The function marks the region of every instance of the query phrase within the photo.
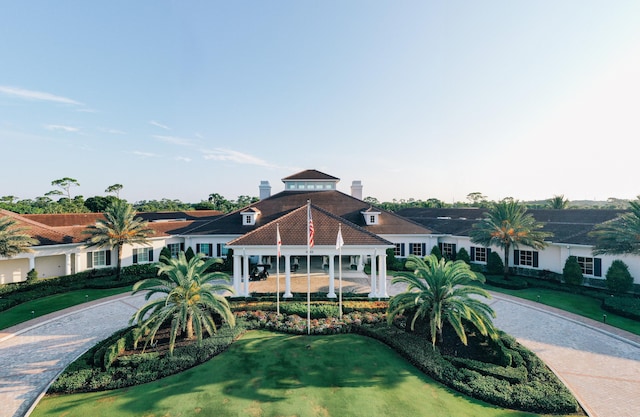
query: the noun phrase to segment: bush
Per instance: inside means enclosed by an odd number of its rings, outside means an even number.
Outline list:
[[[434,245],[432,249],[431,250],[430,254],[432,254],[436,256],[439,261],[443,256],[441,251],[438,245]]]
[[[487,273],[493,275],[500,275],[504,273],[504,264],[499,254],[492,250],[488,257],[487,262]]]
[[[570,285],[576,285],[574,286],[582,285],[584,279],[581,268],[575,256],[570,256],[566,259],[563,271],[563,276],[564,282]]]
[[[470,265],[471,263],[470,255],[469,254],[463,246],[458,252],[456,256],[456,260],[461,260],[465,262],[466,264]]]
[[[517,289],[523,289],[528,287],[527,281],[521,278],[516,276],[511,276],[507,281],[503,275],[485,275],[486,282],[491,285],[502,288],[519,290]]]
[[[37,280],[38,278],[38,274],[36,270],[35,269],[31,269],[27,274],[26,277],[26,281],[29,283],[31,283]]]
[[[640,298],[618,296],[616,297],[612,296],[604,298],[602,307],[605,310],[621,316],[640,321]]]
[[[622,260],[614,260],[606,273],[606,284],[609,289],[617,293],[624,293],[630,291],[633,286],[633,278],[630,273],[627,265]]]

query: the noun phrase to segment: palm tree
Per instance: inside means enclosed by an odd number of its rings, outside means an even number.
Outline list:
[[[496,338],[498,334],[491,320],[496,315],[490,306],[477,299],[473,295],[491,298],[490,294],[483,289],[469,284],[473,281],[485,281],[481,275],[476,275],[464,261],[447,261],[443,258],[439,260],[435,255],[430,255],[422,259],[411,254],[406,264],[408,269],[413,269],[413,272],[404,271],[398,272],[392,283],[402,283],[407,284],[407,291],[394,296],[389,302],[388,313],[388,320],[390,324],[397,314],[401,314],[406,311],[415,311],[411,320],[411,330],[415,330],[415,324],[418,319],[429,319],[431,340],[434,348],[437,340],[441,341],[444,321],[451,325],[462,342],[467,345],[467,337],[464,326],[466,322],[471,323],[482,335]]]
[[[506,199],[494,204],[487,212],[484,219],[474,224],[470,234],[471,242],[488,247],[493,245],[504,249],[504,277],[507,278],[509,273],[509,252],[511,248],[517,248],[521,245],[537,249],[542,249],[547,246],[544,238],[551,237],[551,233],[540,231],[543,225],[535,220],[531,215],[526,213],[526,207],[515,200]]]
[[[629,212],[623,214],[614,220],[596,225],[594,230],[589,234],[597,239],[593,252],[595,255],[604,254],[640,254],[640,195],[636,200],[630,202]]]
[[[549,200],[549,205],[551,209],[566,209],[568,205],[569,201],[563,197],[565,196],[563,195],[558,195],[560,196],[555,196]]]
[[[9,216],[0,218],[0,256],[11,257],[24,252],[33,252],[30,248],[30,246],[34,246],[39,244],[39,241],[26,233],[26,229],[17,226],[17,222]]]
[[[164,295],[153,299],[140,308],[132,318],[129,323],[137,323],[141,331],[140,337],[146,336],[146,344],[153,340],[156,334],[163,324],[170,322],[170,341],[168,346],[172,355],[178,331],[186,332],[186,339],[197,338],[198,344],[202,343],[203,327],[210,336],[217,331],[213,313],[218,313],[229,326],[235,326],[235,319],[227,299],[219,293],[234,293],[233,288],[229,285],[212,282],[218,280],[230,281],[227,274],[220,272],[207,272],[208,268],[215,263],[221,263],[222,259],[214,258],[205,260],[204,255],[200,253],[188,261],[183,251],[175,258],[162,257],[157,277],[143,280],[136,283],[133,288],[133,294],[144,290],[148,291],[145,297],[148,301],[155,293]]]
[[[141,218],[136,217],[136,213],[131,205],[122,200],[115,200],[104,212],[105,219],[97,220],[95,225],[88,226],[84,233],[90,235],[87,247],[106,247],[110,248],[115,247],[117,252],[117,279],[119,280],[121,275],[122,257],[122,247],[127,244],[131,245],[136,244],[148,244],[148,238],[154,231],[147,227],[147,222]]]

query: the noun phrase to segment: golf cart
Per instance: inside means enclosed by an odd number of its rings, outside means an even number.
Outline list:
[[[267,264],[258,264],[254,266],[254,267],[251,271],[249,280],[251,281],[266,280],[269,275],[268,271],[269,265]]]

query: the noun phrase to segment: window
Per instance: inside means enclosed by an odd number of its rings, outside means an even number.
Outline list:
[[[217,256],[220,257],[226,257],[229,253],[230,248],[224,244],[218,244],[218,251]]]
[[[173,258],[177,258],[178,254],[182,249],[182,244],[178,243],[171,243],[173,244],[168,244],[167,246],[171,254],[172,259]]]
[[[196,244],[196,253],[201,253],[205,255],[206,257],[210,257],[213,256],[212,244],[208,243],[205,243],[201,244]]]
[[[87,252],[87,268],[93,268],[109,266],[111,265],[111,250],[104,250],[106,251],[101,251]]]
[[[538,251],[520,250],[514,250],[514,265],[528,266],[536,268],[538,267]]]
[[[442,243],[439,245],[442,254],[445,258],[451,260],[455,260],[456,256],[456,244],[450,243]]]
[[[602,276],[601,269],[601,258],[584,257],[578,256],[577,261],[581,268],[583,274],[586,275],[598,276],[598,277]]]
[[[487,248],[483,247],[471,247],[471,252],[470,257],[472,262],[481,262],[486,263],[487,261],[488,255],[491,251]]]
[[[410,253],[417,256],[424,256],[424,252],[423,247],[424,249],[424,244],[420,243],[411,243],[410,246],[411,251]]]
[[[370,222],[368,223],[373,224],[375,224],[377,219],[376,220],[376,216],[375,215],[371,215],[370,218]]]
[[[404,244],[402,243],[396,243],[394,247],[394,256],[399,257],[403,257],[405,256],[404,249]]]
[[[246,215],[245,218],[245,224],[252,224],[252,216],[250,215]]]
[[[153,248],[133,248],[133,263],[135,264],[140,263],[144,263],[153,262]]]

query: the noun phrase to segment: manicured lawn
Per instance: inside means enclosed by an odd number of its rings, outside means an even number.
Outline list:
[[[374,340],[353,334],[317,337],[297,336],[253,330],[231,346],[229,350],[206,363],[180,374],[151,383],[126,389],[105,392],[48,397],[44,397],[31,416],[90,416],[94,417],[143,416],[299,416],[331,416],[404,417],[408,416],[469,417],[522,417],[534,414],[501,409],[465,397],[440,385],[420,372],[389,348]]]
[[[542,288],[528,288],[520,290],[514,290],[485,285],[484,287],[488,290],[507,294],[554,307],[602,322],[603,320],[603,315],[607,315],[606,323],[612,326],[640,335],[640,322],[625,318],[606,311],[601,308],[601,302],[594,298],[582,295]]]
[[[57,294],[22,303],[10,309],[0,313],[0,329],[4,329],[31,319],[37,317],[90,301],[118,294],[131,292],[132,286],[108,289],[86,289]]]

